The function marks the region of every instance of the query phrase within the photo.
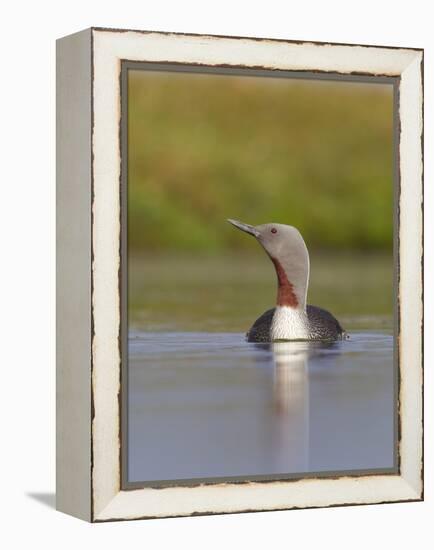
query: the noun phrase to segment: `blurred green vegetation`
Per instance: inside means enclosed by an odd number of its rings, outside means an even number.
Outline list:
[[[255,319],[267,309],[274,306],[276,294],[276,277],[273,265],[256,242],[256,254],[230,253],[222,255],[205,256],[199,253],[133,255],[129,260],[128,283],[129,309],[129,326],[141,330],[174,331],[246,331]],[[393,263],[389,254],[379,253],[330,252],[312,253],[308,302],[330,310],[348,331],[363,330],[391,330],[393,326]]]
[[[151,251],[202,252],[226,252],[239,249],[256,250],[257,244],[224,222],[229,216],[255,225],[272,221],[294,225],[301,231],[309,248],[376,250],[390,251],[392,246],[393,187],[393,94],[391,85],[195,74],[161,73],[131,70],[128,83],[128,235],[130,252],[139,253]]]

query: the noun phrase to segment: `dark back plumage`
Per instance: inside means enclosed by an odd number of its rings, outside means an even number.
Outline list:
[[[320,340],[327,341],[341,339],[345,336],[345,332],[335,317],[328,311],[316,306],[307,305],[306,311],[308,319],[310,336],[311,340]],[[274,313],[276,308],[271,308],[262,314],[254,323],[246,335],[249,342],[271,342],[270,332]]]

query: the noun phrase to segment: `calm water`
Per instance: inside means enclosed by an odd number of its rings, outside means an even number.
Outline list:
[[[361,258],[359,264],[335,257],[317,265],[317,273],[322,272],[324,277],[309,301],[328,308],[335,313],[350,333],[350,339],[333,344],[298,342],[267,345],[247,343],[243,334],[254,318],[274,302],[274,273],[261,264],[249,264],[247,260],[234,261],[231,269],[218,272],[219,262],[210,260],[206,270],[201,264],[191,276],[191,267],[182,262],[170,269],[167,260],[130,264],[129,302],[129,325],[128,473],[130,482],[204,478],[258,476],[393,468],[394,462],[394,377],[391,311],[391,264],[383,258],[374,260]]]

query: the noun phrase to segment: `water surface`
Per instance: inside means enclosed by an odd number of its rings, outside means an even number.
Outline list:
[[[351,336],[349,340],[330,344],[300,342],[260,345],[246,342],[244,334],[258,315],[274,304],[276,289],[275,272],[267,257],[259,250],[254,256],[233,255],[202,257],[169,256],[139,257],[129,254],[128,275],[129,360],[128,365],[128,478],[130,482],[241,477],[296,475],[311,473],[389,469],[394,466],[395,382],[392,329],[393,289],[392,259],[390,255],[341,255],[311,253],[309,303],[331,310]]]
[[[241,333],[176,332],[164,333],[131,332],[129,345],[129,481],[259,476],[394,468],[394,398],[393,339],[391,335],[378,332],[354,332],[349,340],[333,344],[310,344],[306,342],[277,343],[272,346],[246,343]]]

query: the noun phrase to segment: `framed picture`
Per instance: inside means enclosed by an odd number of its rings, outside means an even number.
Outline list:
[[[423,496],[423,51],[419,49],[177,34],[92,28],[57,41],[57,509],[92,522],[421,500]]]

